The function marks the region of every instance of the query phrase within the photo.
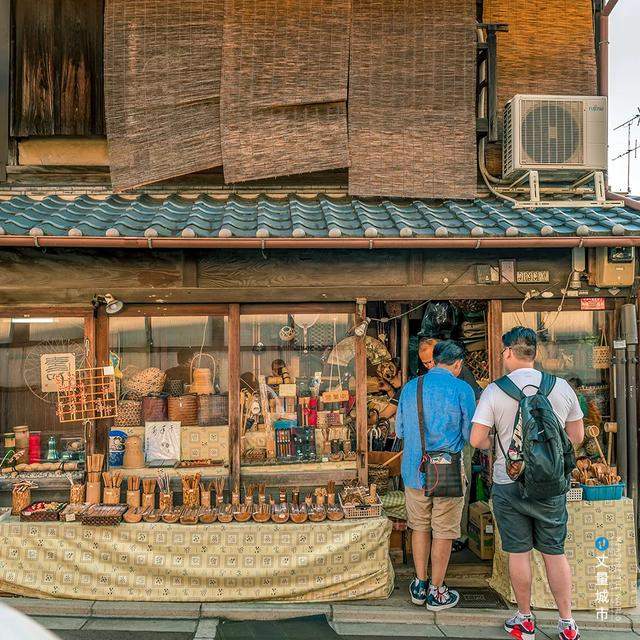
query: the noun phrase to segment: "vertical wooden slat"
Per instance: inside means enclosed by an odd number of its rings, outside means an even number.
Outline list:
[[[367,360],[364,337],[356,337],[355,358],[356,392],[356,419],[357,441],[357,465],[358,479],[361,484],[368,484],[368,449],[367,426],[367,383],[366,379],[367,375]],[[366,316],[366,304],[358,304],[356,314],[356,324],[362,322]]]
[[[490,379],[493,380],[502,375],[502,363],[501,352],[502,346],[501,337],[503,333],[502,324],[502,300],[491,300],[489,303],[487,324],[488,328],[489,371]]]
[[[10,54],[11,22],[11,0],[0,0],[0,181],[6,181],[6,167],[9,161],[9,116],[10,94],[10,66],[11,58]]]
[[[232,303],[229,307],[228,324],[228,343],[229,397],[229,425],[230,433],[229,437],[230,455],[230,473],[232,485],[240,480],[240,456],[241,450],[239,417],[240,379],[240,306]]]
[[[84,328],[85,350],[87,358],[87,366],[92,367],[96,361],[95,344],[95,318],[92,314],[91,316],[86,316],[84,320]],[[86,442],[86,452],[88,455],[95,452],[95,421],[91,421],[89,429],[85,432]]]
[[[409,341],[410,337],[409,332],[409,318],[407,313],[401,317],[401,344],[400,348],[401,358],[401,380],[403,385],[407,383],[409,379]],[[402,305],[403,312],[407,311],[407,305]]]
[[[106,314],[102,305],[98,310],[95,321],[95,366],[102,366],[107,365],[109,361],[109,318]],[[108,445],[108,431],[112,420],[97,420],[92,430],[91,447],[93,451],[100,453],[107,453]]]

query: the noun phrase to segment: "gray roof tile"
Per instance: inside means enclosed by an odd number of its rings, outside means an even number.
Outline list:
[[[640,213],[625,207],[603,208],[588,206],[581,208],[562,208],[514,209],[509,203],[493,198],[459,201],[408,200],[385,198],[330,197],[323,194],[308,199],[294,194],[284,197],[260,196],[253,198],[230,195],[218,198],[205,193],[192,197],[175,194],[163,197],[143,194],[135,197],[82,195],[72,198],[50,195],[40,199],[19,195],[0,201],[0,226],[8,235],[27,235],[31,233],[60,236],[80,233],[84,236],[103,236],[115,229],[120,236],[201,237],[425,237],[434,236],[467,237],[485,236],[492,237],[559,235],[612,235],[640,233]]]

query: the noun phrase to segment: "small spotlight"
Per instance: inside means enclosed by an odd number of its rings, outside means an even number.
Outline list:
[[[112,315],[119,313],[123,309],[124,305],[122,301],[115,299],[111,293],[107,293],[104,297],[105,310],[107,314]]]
[[[354,331],[355,335],[359,337],[363,337],[366,335],[368,327],[370,323],[370,318],[365,318],[365,320],[355,327]]]

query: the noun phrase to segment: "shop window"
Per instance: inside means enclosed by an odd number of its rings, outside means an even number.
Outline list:
[[[124,433],[128,439],[132,435],[139,436],[147,447],[149,423],[171,423],[166,432],[171,433],[172,445],[165,458],[153,456],[150,450],[143,450],[145,466],[172,466],[177,463],[192,467],[197,460],[204,466],[229,467],[228,386],[229,382],[228,359],[228,318],[223,316],[184,316],[138,317],[117,316],[109,319],[110,358],[115,365],[119,383],[118,415],[114,422],[110,445]],[[124,456],[110,455],[110,465],[117,466],[124,463]]]
[[[61,458],[79,460],[83,455],[82,423],[61,423],[56,414],[57,395],[55,377],[61,366],[79,369],[90,366],[87,360],[83,318],[71,317],[0,318],[0,429],[3,435],[4,455],[8,459],[16,447],[25,451],[17,463],[34,463]],[[19,434],[17,444],[14,434]]]
[[[252,465],[339,461],[354,461],[356,448],[355,409],[355,343],[353,314],[328,312],[261,315],[242,315],[241,320],[241,387],[240,404],[241,458],[243,466]]]
[[[603,358],[601,346],[611,344],[608,329],[612,311],[577,311],[516,312],[503,314],[503,327],[504,332],[517,325],[523,325],[534,329],[538,335],[538,349],[536,367],[567,379],[577,391],[588,423],[598,424],[610,417],[610,392],[609,385],[610,377],[608,356]]]

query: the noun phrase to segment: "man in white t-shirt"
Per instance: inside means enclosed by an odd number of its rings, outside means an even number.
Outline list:
[[[560,640],[579,640],[580,636],[571,611],[571,570],[564,552],[567,524],[566,495],[536,500],[522,497],[520,482],[513,482],[507,474],[503,451],[508,451],[513,435],[518,403],[492,382],[483,392],[474,415],[470,442],[473,447],[487,450],[492,447],[491,429],[495,428],[495,434],[502,446],[496,446],[493,474],[492,502],[503,550],[509,554],[509,574],[519,609],[516,615],[505,622],[505,630],[519,640],[535,640],[535,623],[530,607],[532,575],[531,568],[531,551],[535,548],[541,553],[545,563],[549,585],[559,610],[558,632]],[[515,327],[502,336],[503,348],[502,353],[503,365],[510,379],[527,395],[533,395],[541,383],[542,373],[534,368],[537,344],[536,332],[524,327]],[[576,394],[565,380],[558,378],[547,398],[572,443],[580,443],[584,437],[583,415]]]

